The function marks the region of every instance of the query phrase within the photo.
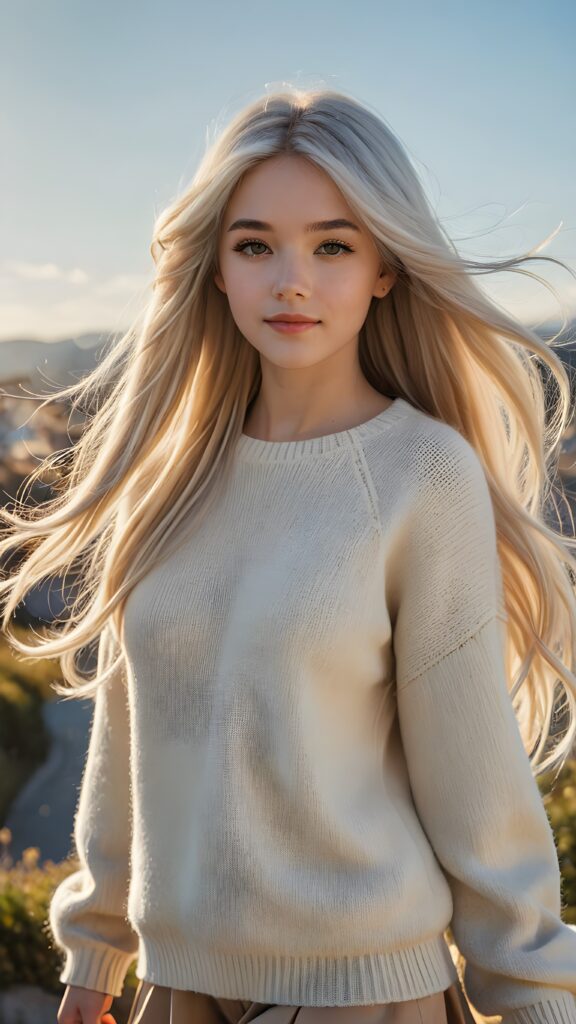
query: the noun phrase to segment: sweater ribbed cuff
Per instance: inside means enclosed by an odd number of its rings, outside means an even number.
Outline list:
[[[92,949],[78,949],[73,952],[67,951],[65,965],[58,979],[66,985],[75,985],[114,996],[120,996],[123,990],[124,980],[131,963],[137,957],[132,953],[128,954],[109,947]]]
[[[502,1016],[502,1024],[576,1024],[576,996],[567,992],[551,998],[523,1007],[505,1011]]]

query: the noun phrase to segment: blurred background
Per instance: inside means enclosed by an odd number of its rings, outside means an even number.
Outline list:
[[[567,0],[487,0],[481,5],[446,2],[364,0],[354,5],[325,0],[196,4],[175,0],[88,4],[63,0],[2,2],[0,50],[0,500],[4,505],[20,494],[28,473],[49,453],[72,445],[83,429],[82,416],[57,403],[38,409],[42,397],[85,374],[98,360],[112,335],[125,330],[147,299],[154,269],[149,248],[154,217],[186,185],[211,138],[243,105],[282,83],[326,86],[347,91],[383,117],[409,151],[435,211],[465,258],[501,258],[526,252],[555,234],[543,251],[576,269],[576,136],[573,125],[576,96],[576,6]],[[55,663],[26,664],[15,658],[0,636],[0,1016],[8,1020],[16,1007],[37,1022],[54,1018],[62,989],[55,977],[58,960],[43,927],[46,902],[59,877],[71,870],[72,830],[93,704],[55,700],[50,682],[60,674]],[[576,321],[576,280],[564,270],[537,260],[529,266],[555,289],[556,297],[525,274],[476,279],[500,305],[549,338],[561,330],[562,358],[572,366]],[[556,832],[570,919],[576,926],[576,774],[564,777],[548,809]],[[19,612],[18,628],[27,631],[61,613],[66,594],[56,586],[31,592]],[[572,425],[564,437],[559,470],[571,502],[576,446]],[[42,501],[50,496],[49,483],[31,490],[29,500]]]

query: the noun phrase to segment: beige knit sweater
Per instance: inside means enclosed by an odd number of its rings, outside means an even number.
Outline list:
[[[561,919],[561,881],[554,837],[522,743],[505,678],[503,594],[492,502],[481,463],[473,448],[455,429],[397,398],[383,413],[352,429],[301,441],[270,442],[241,435],[234,453],[233,472],[212,512],[180,548],[140,581],[128,597],[123,643],[106,627],[98,650],[101,669],[119,654],[117,669],[98,693],[74,830],[81,868],[58,885],[50,905],[50,925],[66,957],[60,981],[119,995],[130,963],[138,957],[136,975],[155,983],[231,998],[298,1005],[345,1005],[403,1001],[443,990],[458,979],[444,933],[449,924],[466,963],[465,986],[473,1008],[511,1024],[576,1024],[576,932]]]

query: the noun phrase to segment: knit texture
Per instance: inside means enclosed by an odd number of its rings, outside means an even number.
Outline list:
[[[231,474],[211,514],[132,590],[127,600],[123,643],[106,627],[99,646],[99,667],[118,664],[98,693],[73,834],[81,868],[59,884],[52,897],[49,924],[66,957],[60,981],[119,995],[129,966],[137,958],[137,978],[226,998],[311,1006],[383,1003],[419,998],[447,988],[458,978],[444,932],[449,925],[467,963],[464,979],[469,1002],[483,1015],[502,1015],[504,1024],[576,1024],[576,931],[561,920],[561,880],[554,837],[522,742],[507,687],[504,664],[503,590],[490,491],[473,446],[453,428],[398,398],[383,412],[355,428],[301,441],[270,442],[241,435],[233,454]]]

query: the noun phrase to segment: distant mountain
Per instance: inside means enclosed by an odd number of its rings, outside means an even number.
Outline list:
[[[84,333],[75,338],[52,342],[33,341],[24,339],[11,340],[0,342],[0,386],[5,385],[10,391],[10,385],[20,381],[27,381],[35,391],[49,392],[55,388],[69,385],[96,366],[102,354],[103,347],[109,342],[111,335],[105,332],[97,333]]]

